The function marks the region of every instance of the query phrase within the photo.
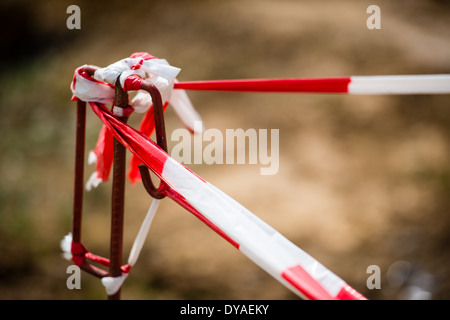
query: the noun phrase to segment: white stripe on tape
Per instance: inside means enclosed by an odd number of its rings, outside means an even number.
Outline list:
[[[299,292],[281,278],[281,273],[285,270],[296,265],[300,265],[329,292],[332,296],[336,296],[345,282],[287,239],[274,229],[230,197],[210,184],[203,181],[173,159],[169,157],[164,166],[162,175],[164,179],[170,186],[187,200],[198,211],[240,245],[239,250],[271,275],[297,293]]]
[[[351,81],[348,86],[348,93],[351,94],[429,94],[450,93],[450,75],[394,75],[392,76],[352,76]]]

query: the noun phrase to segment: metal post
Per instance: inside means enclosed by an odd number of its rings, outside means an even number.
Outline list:
[[[126,148],[116,139],[114,139],[114,156],[113,171],[112,194],[111,223],[110,259],[110,277],[119,277],[122,273],[121,267],[122,263],[123,233],[124,211],[125,178],[126,154]],[[116,82],[115,97],[115,101],[114,103],[116,107],[124,108],[128,108],[128,95],[121,87],[119,81]],[[120,300],[120,288],[117,293],[108,296],[109,300]],[[128,117],[119,117],[120,121],[127,122]]]
[[[83,205],[84,179],[84,167],[85,145],[85,135],[86,113],[86,102],[79,100],[77,102],[76,136],[75,155],[75,166],[74,189],[73,203],[72,232],[73,242],[81,242],[81,237],[82,209]]]
[[[77,100],[76,138],[75,146],[74,183],[73,203],[72,226],[72,243],[81,243],[82,217],[84,186],[84,168],[85,146],[86,109],[86,101]],[[80,267],[83,270],[93,275],[101,278],[108,275],[108,273],[101,269],[91,265],[85,261]]]
[[[76,136],[75,155],[75,168],[73,205],[72,226],[72,242],[81,242],[82,212],[84,188],[84,168],[85,146],[86,113],[86,102],[78,99],[77,102]],[[95,74],[96,67],[88,66],[84,66],[84,71],[91,75]]]

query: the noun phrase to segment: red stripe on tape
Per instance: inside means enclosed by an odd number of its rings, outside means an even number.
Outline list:
[[[285,270],[281,275],[285,279],[297,289],[305,296],[309,299],[314,300],[335,300],[327,290],[302,267],[300,265],[296,265]]]
[[[336,298],[339,300],[367,300],[367,298],[365,297],[360,293],[351,287],[347,284],[345,284],[341,289],[337,295]]]
[[[334,78],[312,79],[247,79],[200,81],[177,82],[173,85],[175,89],[195,90],[214,91],[229,91],[252,92],[306,92],[329,93],[348,93],[348,86],[351,81],[351,78],[347,77],[345,78]]]

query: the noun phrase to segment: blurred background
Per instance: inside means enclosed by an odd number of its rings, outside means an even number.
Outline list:
[[[146,51],[180,68],[179,81],[245,78],[342,77],[356,75],[426,74],[450,73],[450,6],[448,1],[379,0],[375,1],[148,1],[17,1],[3,0],[0,5],[2,31],[0,70],[0,299],[106,299],[106,293],[99,280],[83,272],[80,291],[66,288],[68,262],[61,257],[60,241],[71,229],[75,127],[75,103],[71,102],[70,84],[75,68],[85,64],[106,66],[137,51]],[[279,172],[274,175],[260,175],[260,165],[186,165],[235,199],[370,299],[450,299],[450,196],[450,95],[369,96],[187,92],[207,128],[228,129],[279,129]],[[299,299],[189,213],[169,200],[163,200],[140,257],[123,286],[122,299]],[[85,194],[82,240],[91,252],[109,256],[110,181]],[[151,200],[141,185],[126,184],[124,258],[125,260]],[[101,125],[100,120],[88,108],[86,136],[86,152],[94,148]],[[81,8],[81,30],[68,30],[66,8],[73,3]],[[374,3],[381,8],[381,30],[368,30],[366,8]],[[369,265],[380,266],[381,289],[367,289]],[[170,107],[166,113],[167,134],[183,125]],[[134,113],[129,123],[136,127],[142,116]],[[86,178],[94,171],[94,166],[86,166]]]

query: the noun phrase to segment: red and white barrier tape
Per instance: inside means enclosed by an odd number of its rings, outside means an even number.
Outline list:
[[[194,122],[200,122],[201,118],[192,105],[184,90],[261,92],[332,93],[361,94],[437,94],[450,93],[450,74],[426,75],[359,76],[338,78],[282,79],[250,79],[191,81],[180,82],[175,78],[181,70],[170,65],[166,60],[157,58],[144,52],[139,52],[103,68],[99,68],[92,77],[86,73],[82,67],[76,69],[71,86],[75,99],[106,104],[112,104],[114,97],[114,81],[119,77],[122,87],[126,87],[126,80],[135,74],[144,79],[150,79],[161,92],[165,110],[169,102],[183,123],[190,131],[194,132]],[[90,154],[90,163],[96,163],[96,171],[91,176],[86,185],[87,190],[97,186],[102,181],[107,181],[112,163],[112,140],[107,131],[101,130],[96,148]],[[151,98],[147,92],[139,91],[131,102],[132,110],[140,113],[147,112],[141,123],[140,131],[150,136],[154,129],[153,114]],[[136,182],[140,177],[137,167],[138,163],[136,157],[132,155],[130,171],[128,175],[132,182]]]
[[[285,92],[308,93],[336,93],[359,94],[446,94],[450,93],[450,74],[437,74],[435,75],[401,75],[379,76],[356,76],[340,78],[322,78],[300,79],[253,79],[198,81],[181,82],[173,84],[175,89],[212,91],[230,91],[253,92]]]
[[[170,102],[188,129],[194,131],[194,122],[201,118],[191,104],[184,90],[244,91],[249,92],[288,92],[366,94],[437,94],[450,93],[450,75],[359,76],[340,78],[312,79],[255,79],[178,82],[175,78],[180,69],[171,66],[164,60],[158,59],[146,53],[136,53],[105,68],[98,69],[92,77],[81,68],[76,69],[71,86],[75,98],[88,102],[104,124],[96,148],[90,155],[92,161],[97,161],[97,171],[88,182],[87,187],[91,187],[108,178],[112,162],[113,136],[132,152],[132,169],[129,176],[134,182],[138,177],[137,165],[142,162],[158,176],[167,186],[163,193],[188,210],[275,278],[301,297],[309,299],[366,299],[341,279],[241,205],[173,159],[149,138],[154,129],[152,102],[148,93],[138,92],[132,102],[133,110],[139,112],[147,112],[138,131],[118,120],[115,116],[124,116],[111,113],[102,104],[112,104],[114,97],[114,83],[118,78],[123,88],[134,81],[140,81],[135,76],[151,80],[161,92],[165,109]],[[103,277],[102,281],[110,295],[121,287],[131,267],[136,261],[145,239],[159,202],[154,199],[131,251],[128,262],[121,277]],[[80,263],[87,256],[104,264],[110,263],[105,259],[91,254],[80,244],[71,243],[70,253],[79,255]],[[68,246],[66,237],[63,247],[69,256]]]
[[[313,299],[365,299],[360,293],[348,286],[345,282],[252,213],[218,189],[213,186],[173,159],[150,139],[133,128],[115,118],[113,114],[102,105],[95,103],[90,103],[93,110],[118,140],[134,154],[163,181],[168,185],[167,195],[187,209],[237,248],[250,259],[295,293],[304,298]]]

